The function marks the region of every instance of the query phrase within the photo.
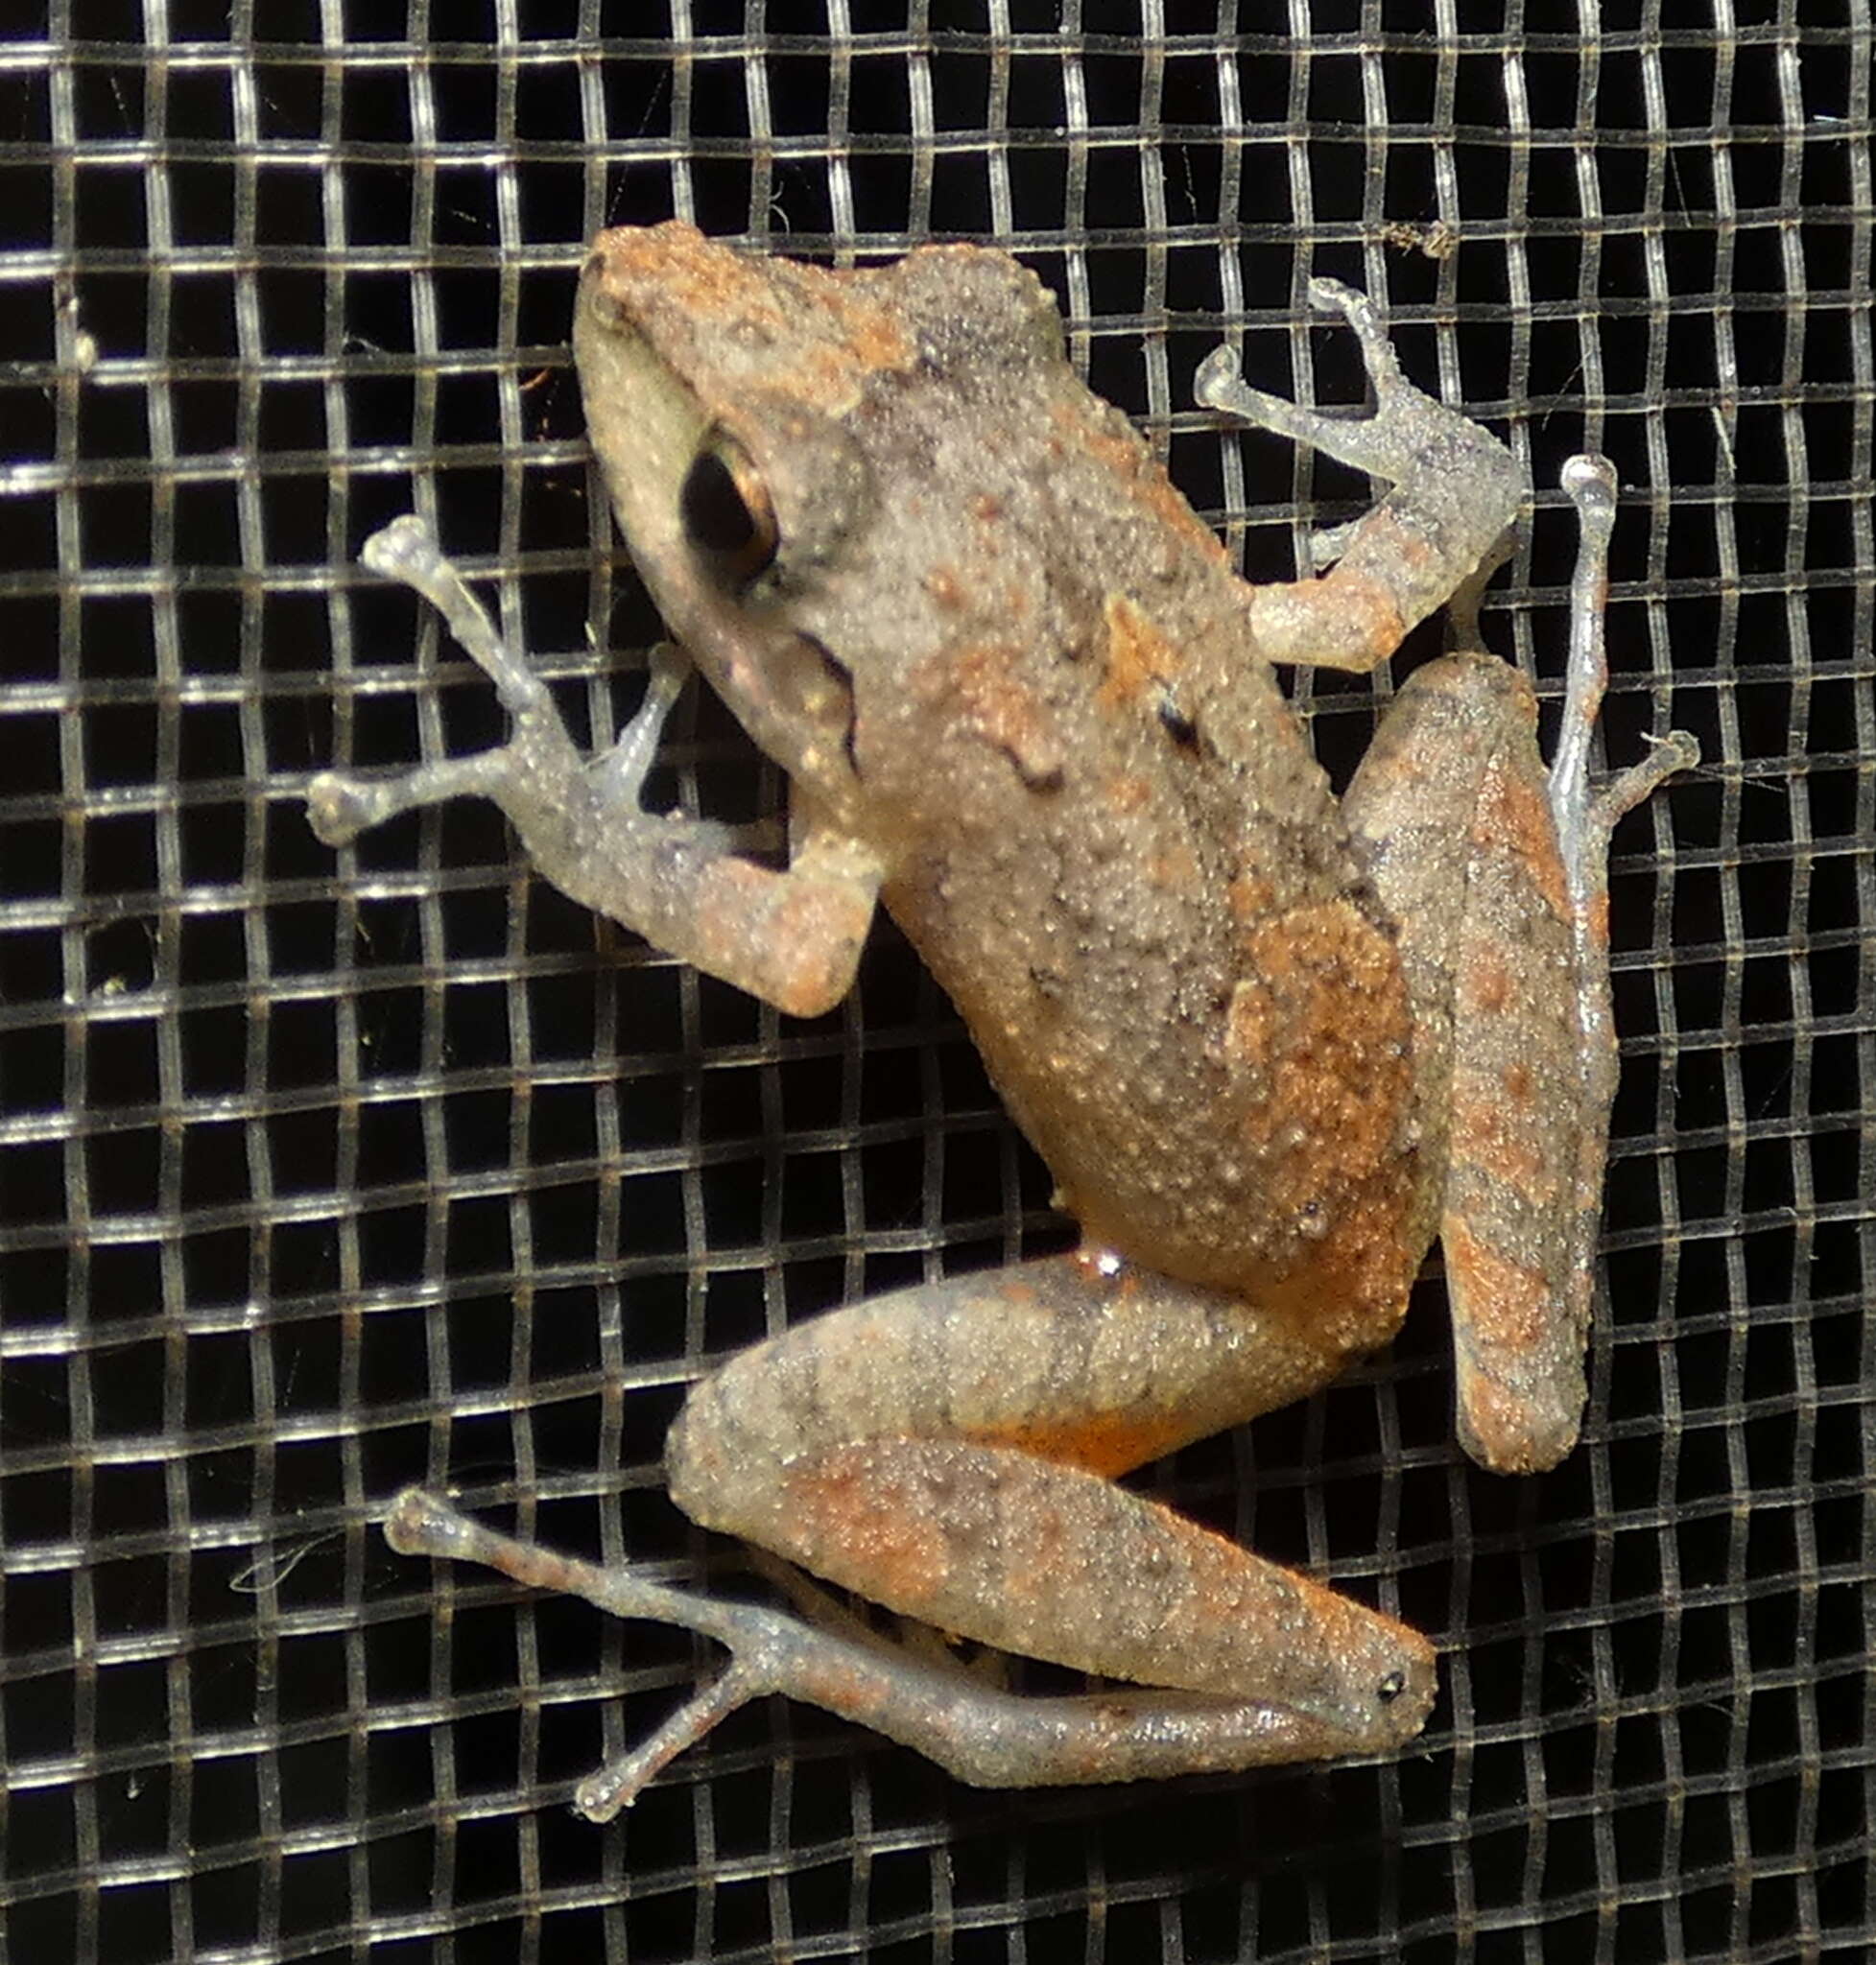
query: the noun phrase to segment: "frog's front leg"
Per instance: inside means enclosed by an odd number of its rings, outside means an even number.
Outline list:
[[[337,846],[400,812],[470,793],[497,802],[516,827],[534,866],[572,898],[632,928],[656,946],[797,1016],[819,1015],[846,994],[870,921],[882,874],[874,857],[844,837],[815,828],[796,840],[789,869],[779,874],[741,855],[722,827],[643,810],[639,799],[663,722],[689,674],[689,664],[668,644],[654,653],[646,701],[613,747],[590,761],[582,760],[542,680],[509,651],[423,521],[407,514],[368,540],[362,556],[368,568],[412,586],[441,611],[454,637],[489,676],[515,723],[511,740],[498,748],[376,779],[322,771],[308,788],[309,817],[321,840]]]
[[[1001,1648],[1159,1689],[1026,1699],[936,1667],[896,1645],[752,1606],[700,1600],[491,1536],[426,1497],[400,1502],[390,1529],[398,1548],[487,1562],[525,1582],[576,1593],[619,1615],[679,1622],[719,1640],[733,1653],[728,1670],[626,1762],[586,1783],[580,1804],[598,1816],[623,1806],[663,1763],[747,1698],[774,1691],[825,1707],[915,1747],[965,1781],[985,1787],[1099,1783],[1388,1750],[1420,1730],[1435,1695],[1433,1649],[1414,1632],[1113,1483],[1112,1475],[1319,1387],[1345,1361],[1294,1323],[1104,1258],[1081,1254],[915,1288],[823,1316],[740,1355],[695,1389],[666,1446],[672,1496],[703,1525],[742,1536],[905,1615]]]
[[[1245,385],[1234,349],[1220,347],[1200,366],[1194,391],[1204,405],[1274,432],[1391,484],[1394,488],[1365,517],[1332,534],[1336,564],[1323,578],[1257,586],[1247,600],[1251,626],[1261,651],[1272,661],[1368,671],[1387,657],[1410,629],[1439,607],[1492,556],[1516,518],[1525,492],[1521,471],[1508,450],[1481,425],[1407,383],[1371,301],[1337,281],[1318,278],[1309,284],[1314,306],[1342,313],[1358,337],[1376,402],[1367,414],[1314,411]]]

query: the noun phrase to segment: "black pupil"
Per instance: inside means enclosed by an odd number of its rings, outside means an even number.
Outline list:
[[[683,520],[692,542],[704,551],[728,556],[745,555],[754,539],[757,525],[727,465],[715,453],[705,453],[697,460],[687,477],[682,495]]]

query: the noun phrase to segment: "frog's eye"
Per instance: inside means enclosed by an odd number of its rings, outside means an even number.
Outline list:
[[[715,563],[724,579],[740,582],[755,578],[773,558],[778,543],[777,524],[767,485],[741,444],[720,433],[693,462],[681,490],[681,509],[686,534],[693,548]]]

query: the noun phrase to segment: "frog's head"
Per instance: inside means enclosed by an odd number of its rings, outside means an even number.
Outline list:
[[[801,601],[866,526],[875,499],[867,462],[841,426],[874,372],[914,359],[901,330],[845,276],[785,262],[753,260],[677,224],[602,234],[583,271],[573,336],[589,429],[628,548],[669,627],[765,751],[839,811],[855,792],[848,747],[852,702],[844,671],[800,624]]]
[[[852,681],[841,658],[814,629],[826,593],[877,538],[880,496],[874,466],[858,433],[874,408],[936,383],[950,399],[995,371],[1055,356],[1061,336],[1054,303],[1037,278],[1003,254],[963,247],[929,248],[889,267],[844,272],[748,255],[676,222],[601,234],[582,272],[573,337],[589,429],[629,550],[668,625],[761,746],[838,815],[855,800]]]

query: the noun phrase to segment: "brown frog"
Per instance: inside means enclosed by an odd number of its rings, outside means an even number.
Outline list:
[[[981,1785],[1108,1781],[1392,1748],[1421,1729],[1435,1695],[1434,1651],[1418,1634],[1113,1483],[1112,1476],[1314,1390],[1390,1338],[1437,1233],[1452,1289],[1462,1440],[1490,1468],[1545,1469],[1576,1440],[1615,1053],[1609,1020],[1604,857],[1614,820],[1698,753],[1683,734],[1592,794],[1585,756],[1605,676],[1600,629],[1615,478],[1596,458],[1566,467],[1583,527],[1560,758],[1544,771],[1525,678],[1471,648],[1426,664],[1407,681],[1346,796],[1337,802],[1270,670],[1273,660],[1368,669],[1448,599],[1463,622],[1519,511],[1521,474],[1496,438],[1405,383],[1369,303],[1326,281],[1311,293],[1357,332],[1377,400],[1366,415],[1316,414],[1245,388],[1223,349],[1200,371],[1201,400],[1391,482],[1390,495],[1329,542],[1323,577],[1247,587],[1126,419],[1076,379],[1049,293],[1003,252],[952,245],[851,272],[748,255],[671,224],[602,235],[582,278],[573,341],[593,439],[631,556],[683,651],[655,657],[648,702],[613,748],[589,762],[415,518],[370,541],[366,560],[434,600],[515,719],[510,745],[380,781],[321,774],[309,794],[320,836],[337,844],[395,812],[466,792],[497,800],[546,878],[662,947],[798,1016],[824,1012],[847,991],[876,901],[889,908],[950,993],[1085,1238],[1079,1252],[914,1288],[820,1317],[738,1356],[694,1389],[666,1447],[672,1494],[690,1514],[940,1630],[1132,1684],[1084,1696],[1026,1699],[860,1626],[803,1583],[806,1615],[698,1598],[500,1537],[418,1491],[399,1498],[387,1531],[399,1550],[461,1557],[721,1640],[731,1664],[646,1744],[583,1786],[579,1804],[602,1819],[735,1705],[775,1690],[862,1720]],[[787,870],[757,864],[717,828],[639,806],[661,720],[694,663],[792,780]]]

